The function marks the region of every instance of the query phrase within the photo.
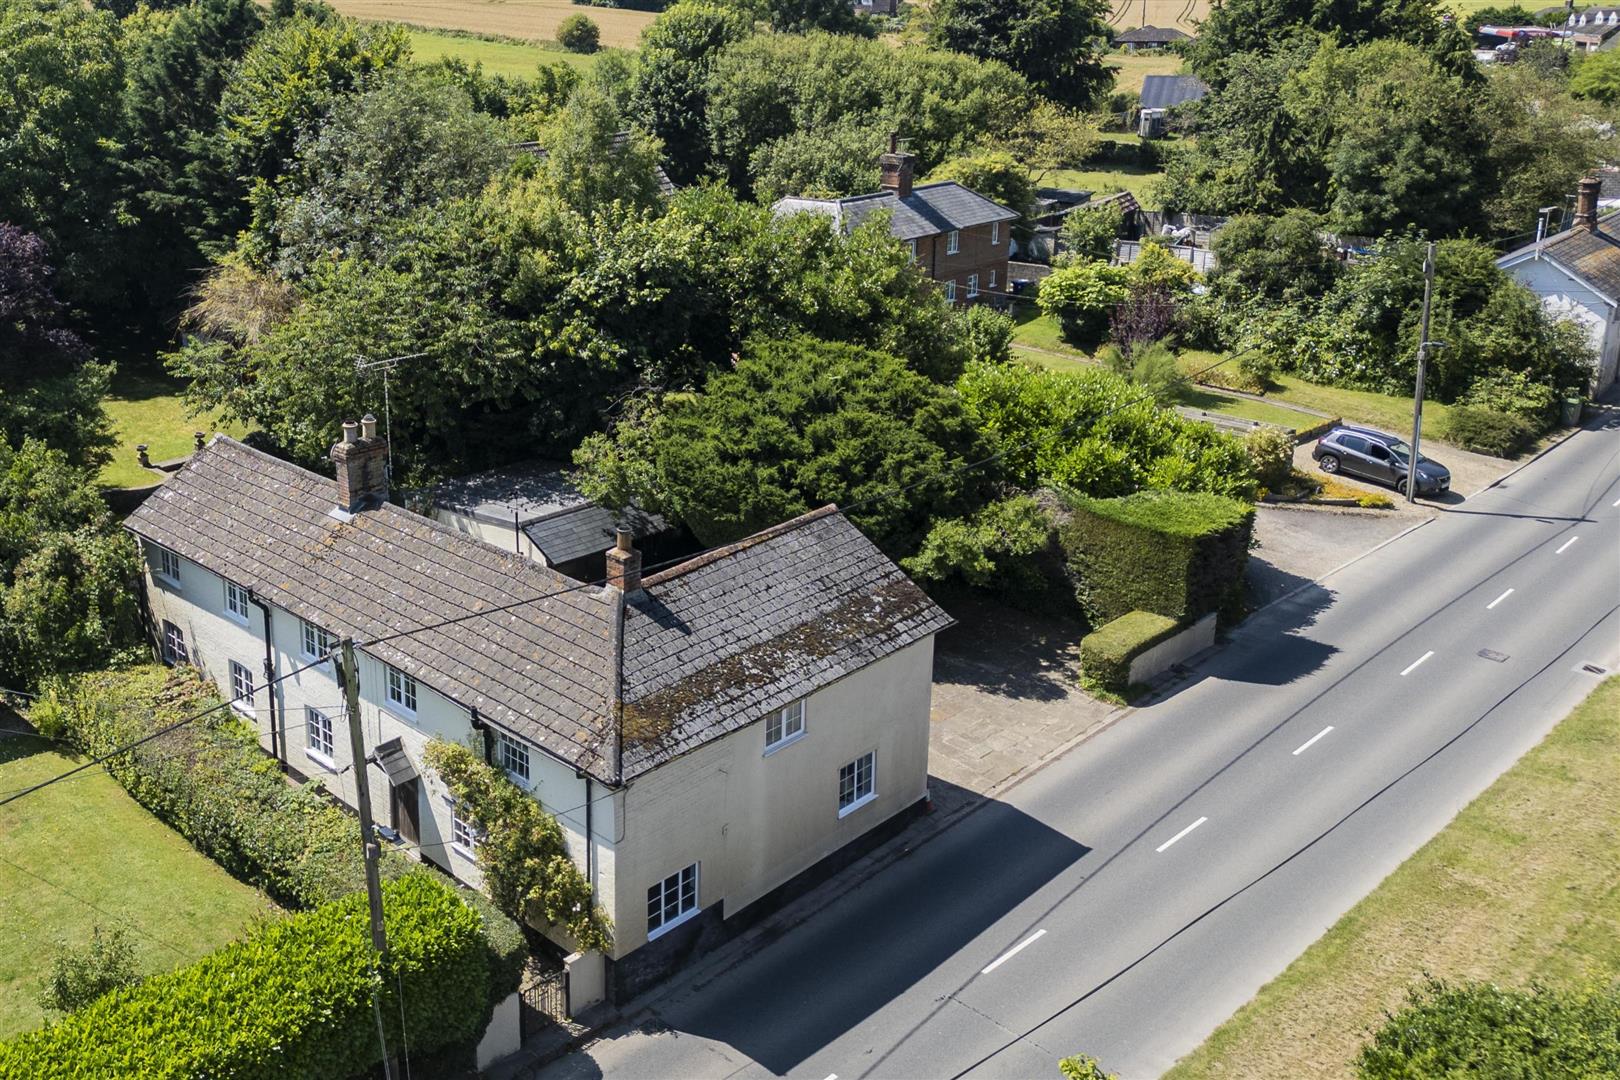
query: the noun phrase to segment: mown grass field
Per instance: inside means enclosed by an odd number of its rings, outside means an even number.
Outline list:
[[[1561,987],[1620,980],[1620,723],[1620,677],[1611,677],[1548,736],[1361,902],[1194,1052],[1167,1074],[1167,1080],[1218,1078],[1353,1078],[1354,1060],[1368,1034],[1426,971],[1447,980],[1483,980],[1519,987],[1534,981]]]
[[[100,483],[106,487],[141,487],[160,481],[162,475],[139,467],[135,446],[146,443],[152,462],[181,457],[192,451],[195,430],[211,434],[217,431],[240,437],[246,430],[239,425],[223,425],[208,417],[188,417],[181,397],[182,383],[165,374],[150,371],[129,361],[120,361],[109,392],[103,402],[117,441],[112,458],[99,474]]]
[[[554,41],[557,25],[570,14],[583,13],[599,25],[602,45],[609,47],[635,47],[642,29],[656,17],[650,12],[576,5],[566,0],[333,0],[332,6],[345,15],[365,20],[398,22],[425,28],[455,29],[534,41]]]
[[[266,897],[231,877],[140,806],[106,773],[97,768],[0,808],[0,1040],[39,1026],[48,1018],[36,1000],[50,972],[59,939],[80,945],[95,929],[127,928],[142,973],[162,972],[195,960],[238,937],[258,915],[277,910]],[[77,762],[35,737],[0,734],[0,791],[10,792],[66,771]],[[0,708],[0,728],[17,729],[17,718]]]
[[[1410,432],[1412,421],[1412,398],[1308,383],[1294,375],[1275,375],[1267,396],[1281,402],[1297,404],[1398,434]],[[1443,439],[1451,406],[1431,400],[1424,403],[1423,436]]]
[[[534,75],[536,68],[543,64],[564,63],[583,72],[594,67],[601,54],[580,54],[534,42],[514,40],[494,40],[459,34],[440,33],[408,27],[414,59],[425,64],[449,57],[480,64],[486,74],[528,78]]]
[[[1175,74],[1181,69],[1182,58],[1174,54],[1143,53],[1131,54],[1122,52],[1110,54],[1105,61],[1106,65],[1115,69],[1115,90],[1141,92],[1145,76],[1152,74]]]

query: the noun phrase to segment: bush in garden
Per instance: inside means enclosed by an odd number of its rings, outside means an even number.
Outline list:
[[[951,319],[957,333],[957,337],[969,361],[1004,362],[1010,358],[1010,348],[1014,330],[1013,319],[985,304],[979,304],[951,313]]]
[[[1463,404],[1513,415],[1521,419],[1538,435],[1555,425],[1559,411],[1559,393],[1552,387],[1532,381],[1524,372],[1503,370],[1488,373],[1475,379],[1460,400]]]
[[[1076,585],[1076,598],[1095,627],[1134,611],[1149,612],[1179,621],[1190,621],[1210,612],[1232,613],[1240,603],[1254,517],[1253,505],[1216,495],[1173,491],[1146,491],[1120,498],[1094,499],[1075,495],[1068,501],[1073,512],[1059,534]]]
[[[1117,1074],[1105,1073],[1099,1062],[1084,1054],[1071,1056],[1060,1060],[1058,1064],[1060,1073],[1064,1080],[1117,1080]]]
[[[1168,289],[1154,285],[1140,285],[1132,288],[1130,295],[1115,308],[1110,317],[1110,341],[1128,355],[1137,348],[1164,340],[1175,330],[1178,322],[1176,301]]]
[[[51,973],[39,999],[42,1009],[64,1013],[73,1012],[111,991],[134,985],[140,981],[134,959],[134,948],[124,928],[116,928],[104,933],[99,926],[94,928],[91,941],[79,948],[63,944],[53,959]]]
[[[1201,276],[1191,264],[1173,254],[1166,243],[1144,241],[1141,245],[1137,258],[1126,267],[1128,281],[1135,289],[1158,289],[1174,294],[1184,293],[1201,280]]]
[[[1180,373],[1175,353],[1164,342],[1151,342],[1139,345],[1129,352],[1117,345],[1106,345],[1098,354],[1098,359],[1111,371],[1127,379],[1160,405],[1172,402],[1184,381]]]
[[[1081,683],[1088,690],[1110,695],[1123,695],[1129,690],[1131,662],[1138,656],[1177,633],[1183,625],[1175,619],[1149,612],[1133,611],[1108,622],[1083,638],[1080,644]]]
[[[1065,217],[1060,232],[1061,239],[1065,242],[1067,252],[1080,259],[1107,261],[1113,257],[1115,245],[1122,229],[1124,217],[1123,210],[1115,203],[1094,208],[1078,207]]]
[[[1620,1076],[1620,993],[1611,987],[1562,992],[1533,984],[1527,991],[1479,983],[1455,985],[1430,977],[1422,987],[1410,989],[1404,1007],[1390,1015],[1362,1051],[1356,1064],[1360,1080],[1414,1080],[1445,1077],[1564,1078],[1571,1080]]]
[[[1038,558],[1046,550],[1053,530],[1051,519],[1033,497],[1018,495],[989,504],[968,517],[936,520],[917,554],[901,561],[905,570],[919,580],[934,583],[954,583],[993,591],[999,596],[1021,604],[1038,603],[1050,584]]]
[[[559,23],[555,33],[556,41],[569,52],[588,54],[596,52],[600,44],[600,30],[595,22],[583,14],[576,13],[568,16]]]
[[[262,926],[248,936],[190,965],[102,997],[59,1022],[0,1045],[1,1076],[306,1078],[313,1080],[363,1073],[381,1061],[376,1015],[380,1014],[389,1048],[419,1054],[474,1039],[487,1021],[488,961],[478,915],[458,899],[453,888],[424,870],[384,884],[382,905],[390,955],[380,971],[371,942],[366,897],[362,892]]]
[[[1244,439],[1244,446],[1249,457],[1254,475],[1261,487],[1274,492],[1286,485],[1292,472],[1293,455],[1296,443],[1293,433],[1279,428],[1263,427],[1250,432]]]
[[[1058,269],[1041,282],[1037,300],[1042,313],[1058,320],[1064,340],[1078,347],[1090,348],[1100,341],[1114,307],[1129,296],[1128,277],[1125,270],[1099,261],[1079,261]]]
[[[1525,420],[1513,414],[1470,405],[1460,405],[1452,408],[1448,417],[1445,432],[1447,440],[1467,450],[1503,457],[1514,457],[1534,439],[1536,433]]]

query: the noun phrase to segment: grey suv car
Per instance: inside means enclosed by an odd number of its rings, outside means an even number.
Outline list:
[[[1332,474],[1343,473],[1376,482],[1391,485],[1403,495],[1406,490],[1411,450],[1409,445],[1397,437],[1374,429],[1340,424],[1319,438],[1311,454],[1324,473]],[[1441,494],[1449,490],[1451,477],[1448,468],[1420,454],[1417,469],[1417,495]]]

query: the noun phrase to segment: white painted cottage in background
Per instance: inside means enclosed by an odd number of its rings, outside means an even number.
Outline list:
[[[1596,395],[1614,383],[1620,360],[1620,210],[1602,214],[1599,205],[1601,183],[1596,177],[1581,180],[1572,228],[1506,254],[1496,264],[1536,294],[1551,314],[1584,326],[1598,358],[1589,390]]]
[[[153,635],[165,661],[195,665],[218,684],[289,772],[320,780],[351,806],[356,792],[343,701],[328,653],[345,636],[359,644],[361,719],[375,819],[398,831],[404,847],[466,883],[478,883],[477,822],[464,819],[421,754],[434,738],[473,745],[558,818],[571,852],[615,927],[605,978],[624,997],[731,932],[727,919],[790,883],[797,889],[857,854],[926,801],[933,635],[952,620],[832,506],[644,578],[627,533],[607,555],[608,583],[580,583],[529,558],[386,502],[385,445],[370,418],[333,448],[337,482],[217,435],[126,521],[145,551],[145,594]]]

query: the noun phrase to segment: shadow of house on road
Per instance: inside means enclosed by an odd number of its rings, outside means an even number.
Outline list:
[[[782,1076],[905,993],[1063,871],[1087,855],[1090,849],[1005,803],[991,802],[832,902],[708,982],[659,1005],[657,1021],[670,1031],[725,1043]],[[986,950],[985,960],[1010,943],[997,942]]]
[[[1057,701],[1068,695],[1078,668],[1078,644],[1088,630],[1083,620],[1060,614],[1034,613],[1000,605],[981,596],[952,594],[941,598],[941,603],[959,623],[938,637],[936,644],[934,682],[966,685],[1007,698],[1040,701]]]

